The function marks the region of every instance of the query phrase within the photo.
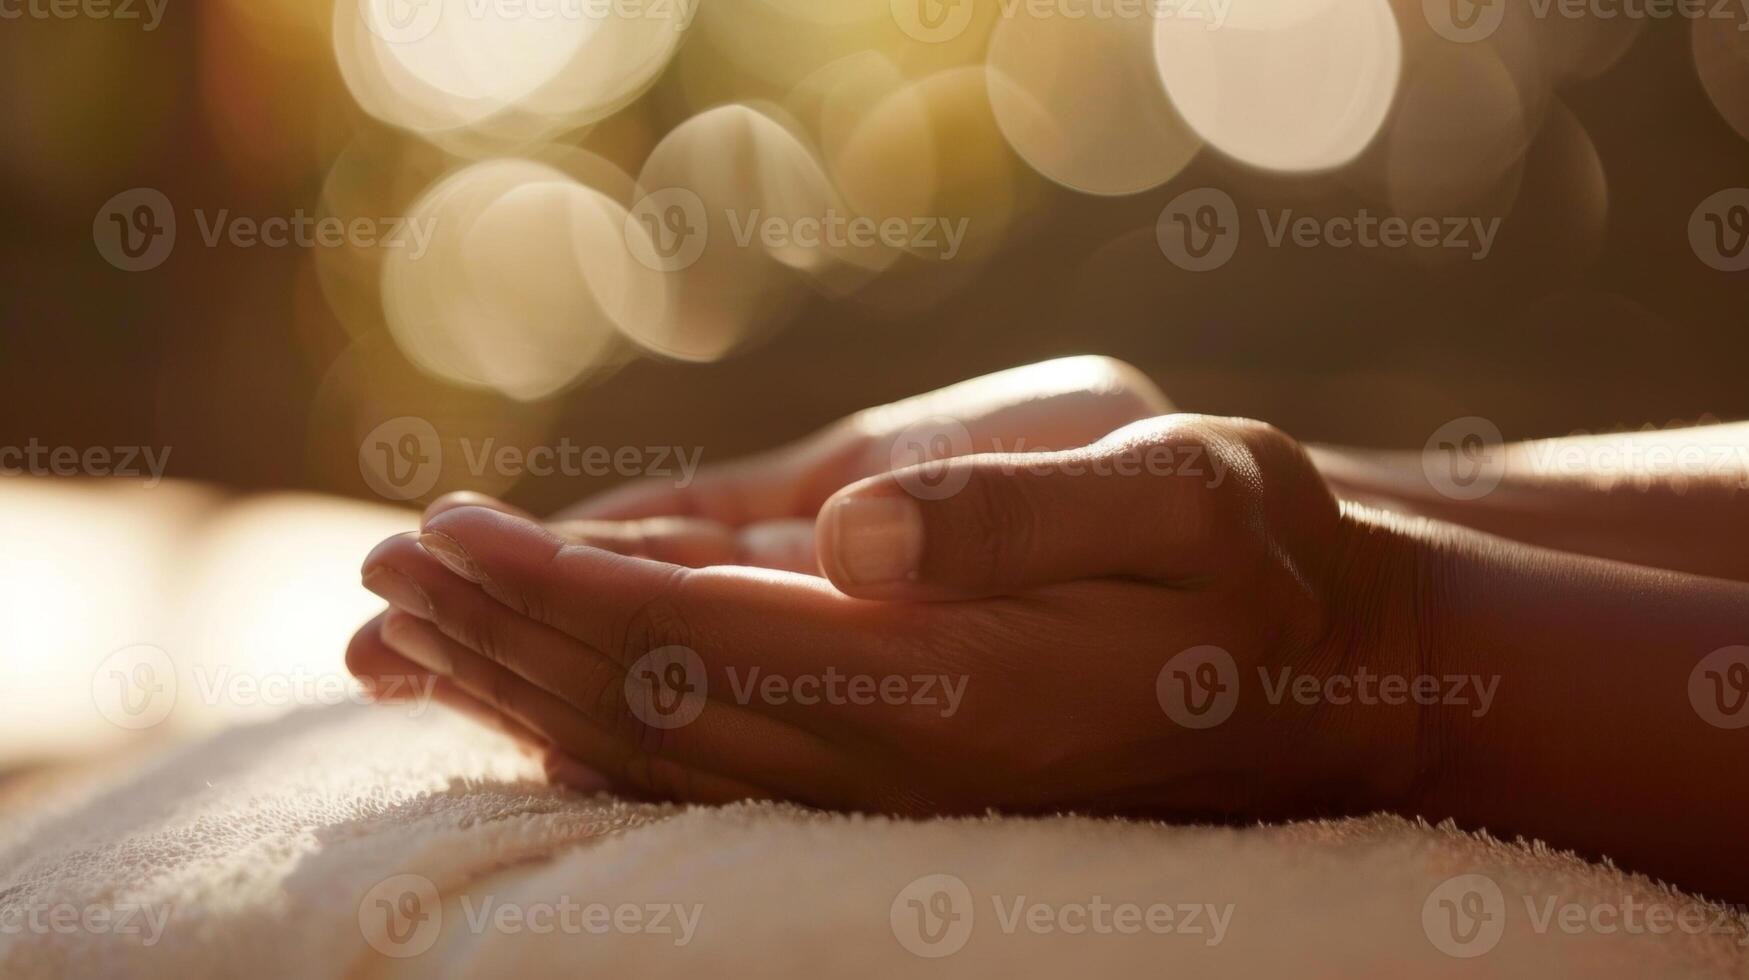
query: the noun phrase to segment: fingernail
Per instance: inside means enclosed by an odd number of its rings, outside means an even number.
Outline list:
[[[363,586],[396,607],[428,619],[432,614],[432,608],[429,598],[413,580],[400,572],[385,566],[376,566],[366,570],[361,578]]]
[[[924,529],[921,511],[916,501],[906,496],[842,497],[830,506],[825,516],[829,561],[833,562],[846,583],[856,585],[879,585],[915,580],[923,553]]]
[[[606,777],[596,770],[565,756],[554,755],[547,758],[544,763],[544,768],[550,782],[561,784],[577,792],[589,794],[604,792],[610,788],[610,783]]]
[[[488,578],[462,546],[454,539],[439,532],[425,531],[420,534],[419,543],[425,550],[456,575],[476,584],[485,584]]]

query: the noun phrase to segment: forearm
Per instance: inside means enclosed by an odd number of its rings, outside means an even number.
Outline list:
[[[1429,819],[1451,818],[1501,834],[1533,836],[1728,899],[1749,899],[1749,850],[1742,846],[1749,805],[1749,708],[1749,585],[1647,569],[1531,548],[1463,531],[1427,528],[1421,588],[1430,617],[1428,654],[1437,673],[1497,678],[1497,697],[1479,717],[1471,706],[1431,707],[1423,723],[1422,776],[1416,807]]]
[[[1431,452],[1384,452],[1325,447],[1310,450],[1317,466],[1338,496],[1391,510],[1441,520],[1539,546],[1678,571],[1749,581],[1749,423],[1657,432],[1567,438],[1493,447],[1483,464]],[[1452,474],[1467,465],[1474,468],[1466,482],[1454,482]]]

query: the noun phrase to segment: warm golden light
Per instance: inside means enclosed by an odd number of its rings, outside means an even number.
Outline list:
[[[1074,190],[1103,195],[1132,194],[1163,184],[1183,168],[1203,144],[1173,109],[1154,68],[1151,18],[1033,16],[1024,9],[999,21],[989,46],[989,98],[998,124],[1014,151],[1042,175]]]
[[[523,400],[550,396],[611,355],[622,322],[661,316],[665,299],[661,284],[631,261],[622,236],[624,209],[614,200],[577,182],[555,167],[527,160],[496,160],[473,165],[447,178],[414,204],[409,217],[410,234],[425,236],[428,244],[390,251],[383,265],[383,303],[388,326],[402,349],[421,367],[451,381],[490,388]]]
[[[712,361],[786,318],[803,291],[795,270],[814,270],[832,261],[821,240],[798,224],[802,219],[823,220],[836,205],[836,195],[811,149],[773,116],[744,105],[729,105],[695,116],[676,128],[653,150],[638,177],[638,198],[625,221],[625,234],[635,258],[667,284],[673,301],[663,309],[623,325],[628,336],[650,350],[683,360]]]
[[[1163,16],[1156,23],[1155,44],[1158,68],[1173,102],[1192,128],[1217,149],[1244,162],[1271,170],[1312,171],[1340,166],[1357,156],[1378,132],[1395,95],[1402,58],[1402,41],[1388,0],[1234,0],[1225,23],[1215,30],[1194,17]]]
[[[348,87],[364,109],[383,121],[426,135],[468,155],[482,155],[495,146],[530,144],[593,122],[626,105],[653,82],[674,52],[690,23],[690,3],[648,4],[629,17],[598,5],[567,3],[497,3],[474,0],[436,0],[409,8],[399,0],[337,0],[333,23],[334,52]]]
[[[1386,174],[1390,202],[1398,214],[1414,217],[1468,215],[1481,209],[1491,215],[1508,213],[1516,189],[1515,178],[1531,136],[1515,83],[1506,66],[1488,47],[1447,45],[1435,49],[1410,75],[1388,138]]]

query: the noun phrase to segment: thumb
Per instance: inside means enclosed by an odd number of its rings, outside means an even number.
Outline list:
[[[822,507],[815,531],[822,570],[840,591],[859,598],[891,600],[952,600],[1002,594],[1056,582],[1116,576],[1171,580],[1204,574],[1217,529],[1227,525],[1234,495],[1225,485],[1244,448],[1196,416],[1173,416],[1134,424],[1091,446],[1066,452],[969,456],[933,461],[871,478],[840,490]]]

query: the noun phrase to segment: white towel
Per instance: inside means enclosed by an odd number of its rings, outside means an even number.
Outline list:
[[[175,748],[36,805],[0,830],[0,977],[384,977],[417,976],[605,977],[1150,975],[1171,977],[1546,976],[1628,977],[1749,976],[1743,920],[1645,881],[1559,854],[1388,818],[1235,830],[1072,818],[909,822],[819,814],[784,806],[673,809],[571,795],[548,788],[512,745],[446,713],[342,705],[312,709]]]

